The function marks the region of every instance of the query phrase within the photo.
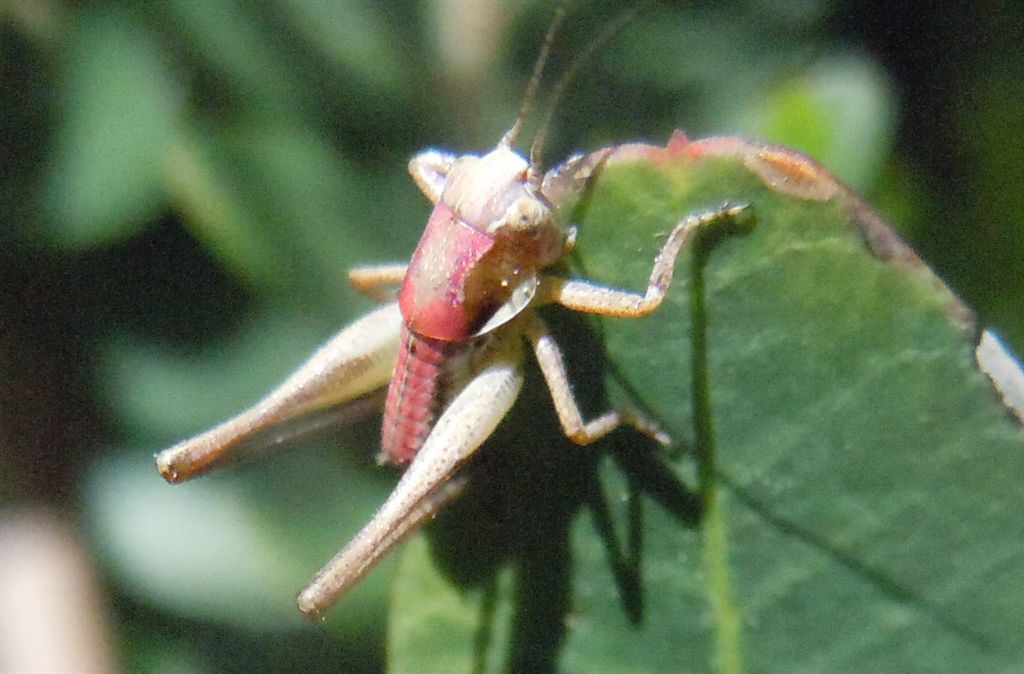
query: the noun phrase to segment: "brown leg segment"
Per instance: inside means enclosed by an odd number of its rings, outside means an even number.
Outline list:
[[[349,270],[348,275],[349,281],[356,290],[362,294],[381,302],[393,300],[394,288],[403,282],[408,266],[405,262],[395,264],[371,265],[356,267]]]

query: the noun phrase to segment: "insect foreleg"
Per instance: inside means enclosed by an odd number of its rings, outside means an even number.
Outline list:
[[[246,440],[266,429],[328,407],[348,401],[386,385],[394,369],[401,321],[397,302],[379,308],[356,321],[328,342],[277,388],[248,410],[208,431],[161,452],[155,457],[161,475],[170,482],[180,482],[196,476],[232,458],[236,448]]]
[[[364,575],[399,541],[451,497],[451,487],[445,486],[455,471],[492,433],[514,403],[522,384],[521,353],[506,347],[468,381],[440,416],[392,494],[361,532],[324,567],[297,598],[301,612],[314,617],[321,615],[350,587]]]
[[[396,264],[370,265],[353,268],[348,271],[348,280],[358,292],[378,301],[387,301],[391,299],[394,293],[392,287],[397,286],[401,283],[406,273],[408,265],[404,263]]]
[[[423,194],[433,203],[438,203],[450,170],[457,157],[454,154],[435,150],[428,150],[413,157],[408,164],[408,169],[414,181]]]
[[[626,425],[664,445],[672,443],[670,437],[654,423],[633,410],[626,409],[609,411],[590,421],[585,421],[575,399],[566,372],[561,350],[548,328],[539,317],[533,316],[526,333],[533,347],[536,358],[552,396],[554,406],[565,435],[577,444],[584,445],[592,443],[622,425]]]
[[[542,302],[554,302],[577,311],[615,317],[641,317],[653,312],[661,303],[672,281],[675,262],[683,246],[701,230],[710,231],[718,227],[732,225],[741,230],[748,230],[755,224],[748,207],[725,205],[719,209],[689,216],[675,226],[654,262],[646,292],[642,294],[637,292],[606,287],[587,280],[550,278],[545,279],[539,294]]]

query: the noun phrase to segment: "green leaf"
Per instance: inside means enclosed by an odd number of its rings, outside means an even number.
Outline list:
[[[175,83],[156,47],[157,42],[126,12],[107,7],[106,11],[84,14],[68,45],[63,96],[64,108],[46,188],[49,238],[59,245],[74,249],[105,243],[131,235],[164,205],[162,174],[165,152],[178,129],[179,101]]]
[[[340,74],[349,78],[356,76],[374,84],[384,91],[394,93],[407,86],[406,76],[400,57],[402,53],[396,46],[394,36],[389,34],[383,18],[375,5],[364,1],[351,1],[343,3],[312,3],[301,0],[285,0],[280,3],[282,11],[300,34],[318,50],[325,60],[340,67]]]
[[[166,169],[166,186],[171,200],[185,215],[184,223],[198,240],[229,269],[237,276],[257,287],[284,286],[288,272],[256,216],[250,203],[215,164],[209,150],[183,136],[180,142],[175,143],[168,154]]]
[[[167,175],[173,198],[188,216],[187,225],[212,253],[229,265],[241,277],[269,287],[284,288],[307,295],[327,298],[333,309],[336,297],[356,295],[345,279],[345,269],[370,260],[381,260],[408,246],[407,235],[395,223],[424,221],[428,205],[410,186],[399,195],[386,184],[365,179],[345,156],[332,151],[328,137],[297,119],[280,113],[270,116],[254,114],[243,123],[205,133],[206,144],[176,144]]]
[[[146,9],[155,13],[157,20],[175,30],[179,36],[179,43],[189,56],[215,72],[226,93],[245,92],[247,106],[256,105],[279,111],[293,111],[295,102],[301,99],[301,84],[288,67],[282,46],[282,36],[266,25],[266,19],[256,7],[225,0],[207,0],[199,12],[191,0],[168,0],[161,3],[154,3]]]
[[[226,472],[220,477],[172,488],[157,477],[149,451],[120,452],[96,463],[85,480],[85,517],[91,540],[117,584],[149,604],[181,616],[261,632],[301,629],[309,625],[294,606],[293,598],[318,567],[343,544],[337,533],[356,530],[386,495],[386,475],[373,476],[369,451],[362,461],[339,457],[338,447],[322,447],[315,451],[294,450],[261,464]],[[378,638],[390,567],[386,565],[350,595],[346,612],[331,624],[349,637]]]
[[[391,670],[467,672],[528,671],[1016,672],[1024,656],[1024,515],[1021,510],[1024,434],[974,360],[973,330],[964,307],[866,206],[816,165],[789,151],[730,138],[691,143],[677,135],[666,150],[626,145],[607,163],[582,209],[577,259],[586,276],[617,287],[643,288],[663,237],[684,216],[730,203],[748,203],[759,222],[753,233],[724,240],[700,274],[685,252],[663,307],[648,318],[595,320],[609,358],[606,381],[613,396],[624,390],[667,427],[680,450],[665,458],[624,430],[601,448],[575,449],[560,437],[543,384],[534,375],[521,406],[480,453],[468,492],[440,517],[429,543],[409,545],[398,576],[389,635]],[[555,311],[578,393],[592,415],[602,409],[598,340]],[[710,406],[693,419],[695,392],[707,394]],[[694,365],[707,367],[707,389],[694,385]],[[700,449],[712,474],[698,482]],[[693,356],[694,337],[704,334],[708,349]],[[693,302],[703,302],[706,317],[692,323]]]

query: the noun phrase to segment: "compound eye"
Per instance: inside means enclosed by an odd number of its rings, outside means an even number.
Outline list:
[[[539,198],[532,196],[524,196],[516,199],[506,210],[502,217],[489,228],[490,233],[496,233],[500,230],[506,228],[515,231],[527,231],[535,229],[549,220],[551,212],[549,207]]]

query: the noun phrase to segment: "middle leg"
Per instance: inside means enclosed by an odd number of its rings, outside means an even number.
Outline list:
[[[609,411],[590,421],[585,421],[574,397],[564,364],[561,349],[540,317],[533,316],[527,328],[527,336],[531,343],[538,363],[552,396],[554,406],[565,435],[578,445],[587,445],[599,439],[622,425],[627,425],[665,446],[671,444],[671,438],[653,422],[634,410],[622,409]]]

